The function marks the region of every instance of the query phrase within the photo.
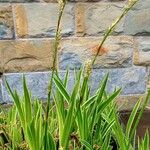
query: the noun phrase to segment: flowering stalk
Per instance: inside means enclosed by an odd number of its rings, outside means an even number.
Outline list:
[[[114,30],[115,28],[121,20],[132,8],[137,2],[139,0],[129,0],[129,1],[128,5],[124,8],[124,10],[120,16],[121,17],[117,18],[115,22],[113,23],[112,24],[106,32],[103,39],[102,40],[97,49],[97,52],[93,60],[92,59],[92,64],[93,66],[95,62],[97,58],[97,57],[101,50],[104,43],[108,37]]]
[[[50,107],[50,99],[52,90],[53,80],[54,74],[56,70],[57,73],[57,65],[56,67],[57,59],[58,49],[61,37],[60,30],[60,26],[62,17],[66,3],[66,1],[59,0],[58,2],[59,4],[59,14],[57,24],[55,38],[54,44],[53,55],[54,53],[53,59],[54,57],[53,63],[52,74],[49,85],[48,86],[48,96],[47,105],[45,117],[45,128],[44,143],[44,149],[46,150],[47,148],[47,139],[48,123],[48,119]]]

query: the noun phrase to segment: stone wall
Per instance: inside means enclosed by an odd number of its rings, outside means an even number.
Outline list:
[[[25,73],[29,87],[32,91],[34,96],[36,96],[42,99],[46,99],[47,88],[48,80],[51,74],[53,55],[52,48],[58,14],[58,5],[55,0],[0,0],[0,72],[1,76],[0,83],[0,102],[12,102],[7,92],[4,82],[6,78],[11,86],[21,92],[22,88],[22,74]],[[122,105],[122,109],[131,109],[138,96],[142,96],[144,97],[150,85],[149,81],[150,73],[149,69],[150,63],[150,0],[140,0],[136,5],[120,23],[110,38],[106,42],[104,45],[103,50],[99,55],[94,67],[91,80],[92,91],[95,91],[98,86],[98,82],[102,79],[106,72],[110,71],[110,76],[108,86],[108,90],[111,91],[116,87],[122,87],[123,89],[119,100],[119,104]],[[102,38],[105,31],[110,25],[121,13],[128,1],[118,0],[71,0],[67,5],[63,16],[62,27],[62,34],[63,38],[60,45],[58,65],[62,79],[68,64],[72,71],[70,72],[69,89],[71,89],[73,82],[73,68],[79,68],[88,59],[93,57],[96,52],[96,47]]]

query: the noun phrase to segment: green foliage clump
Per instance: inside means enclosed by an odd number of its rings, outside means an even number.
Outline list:
[[[44,106],[41,101],[37,100],[32,101],[32,97],[27,87],[25,77],[23,77],[23,85],[24,93],[23,97],[19,96],[17,92],[12,90],[6,80],[6,84],[8,89],[12,97],[14,102],[14,106],[10,109],[8,114],[1,112],[3,116],[0,120],[1,129],[0,136],[0,147],[3,149],[12,149],[49,150],[58,150],[56,149],[65,150],[110,150],[114,148],[122,150],[127,150],[129,149],[134,150],[136,143],[136,129],[142,114],[147,104],[150,97],[150,91],[148,94],[143,104],[140,98],[133,109],[128,121],[126,128],[123,128],[120,119],[115,100],[120,93],[122,89],[117,89],[111,93],[107,93],[106,87],[108,79],[108,73],[101,82],[99,87],[95,93],[91,95],[90,87],[89,84],[90,76],[86,76],[82,70],[75,72],[75,79],[74,86],[71,93],[67,91],[68,83],[69,71],[67,71],[64,79],[60,79],[58,73],[55,73],[53,77],[53,82],[55,85],[55,91],[52,90],[52,94],[54,102],[50,103],[47,129],[46,136],[45,133],[45,129],[46,119],[45,115],[46,111]],[[138,144],[139,150],[143,150],[143,148],[149,147],[149,135],[147,132],[143,140],[139,140]],[[139,109],[141,105],[141,109]],[[138,109],[139,111],[137,115]]]
[[[133,7],[137,0],[130,0],[129,3],[121,15],[110,27],[107,31],[97,50],[97,53],[92,61],[87,62],[84,70],[75,71],[74,75],[75,77],[71,93],[68,90],[69,70],[67,70],[64,79],[61,79],[57,70],[55,70],[57,59],[58,46],[61,38],[60,31],[60,23],[66,3],[66,1],[60,0],[59,3],[59,16],[57,24],[54,48],[54,57],[52,75],[48,88],[47,106],[43,105],[41,101],[37,99],[32,99],[31,93],[28,89],[25,78],[23,76],[23,96],[19,96],[16,90],[12,90],[7,81],[6,84],[8,90],[14,102],[14,104],[8,111],[0,109],[0,149],[5,150],[113,150],[111,149],[120,150],[134,150],[137,144],[138,150],[149,150],[150,146],[149,138],[149,134],[147,131],[144,138],[136,140],[136,129],[146,106],[150,98],[150,90],[143,103],[141,98],[138,100],[132,111],[128,121],[126,127],[122,125],[115,99],[120,93],[122,89],[116,89],[114,92],[110,93],[106,90],[107,83],[109,75],[107,74],[100,83],[99,87],[95,93],[91,95],[90,78],[93,65],[106,39],[113,31],[116,26],[128,11]],[[54,83],[55,87],[55,91],[52,87]],[[50,98],[52,98],[52,102]]]

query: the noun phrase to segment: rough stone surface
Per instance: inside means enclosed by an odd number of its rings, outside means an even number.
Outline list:
[[[139,139],[144,139],[145,135],[145,134],[148,130],[148,134],[150,134],[150,122],[149,118],[150,114],[150,109],[145,109],[147,110],[143,110],[145,111],[143,112],[138,124],[136,131],[136,134]],[[131,110],[129,111],[124,111],[120,112],[120,119],[122,123],[126,126],[128,122],[129,118],[131,114]],[[138,148],[136,143],[135,149],[139,149]]]
[[[134,9],[145,9],[150,8],[150,5],[149,0],[139,0],[134,7]]]
[[[72,39],[67,39],[62,41],[61,48],[59,58],[59,65],[60,69],[65,69],[68,67],[71,69],[75,69],[73,68],[79,69],[84,63],[86,61],[89,59],[91,59],[92,60],[95,55],[97,51],[97,48],[101,38],[76,38]],[[95,63],[94,68],[111,68],[124,67],[128,67],[132,66],[132,56],[133,46],[133,42],[132,38],[123,36],[119,36],[121,37],[110,37],[106,42],[100,52]]]
[[[13,38],[13,22],[12,9],[10,5],[8,4],[0,4],[0,39],[8,39]]]
[[[116,98],[118,109],[122,111],[128,111],[132,110],[136,103],[139,99],[139,98],[143,98],[142,99],[143,102],[146,97],[146,94],[135,94],[137,95],[132,95],[126,96],[128,95],[124,96],[120,96]]]
[[[150,91],[150,67],[148,67],[148,78],[147,87]],[[149,106],[150,106],[150,105],[149,104]]]
[[[135,43],[134,56],[134,64],[137,65],[149,66],[150,64],[150,37],[138,37],[140,38],[136,38],[135,42],[136,44]]]
[[[108,71],[110,73],[110,77],[109,79],[107,88],[109,92],[112,92],[117,87],[122,87],[122,95],[135,94],[141,94],[145,93],[146,87],[146,69],[142,67],[134,67],[136,68],[124,69],[116,69],[108,70],[102,69],[94,70],[91,79],[91,93],[95,92],[99,85],[100,81]],[[26,78],[29,88],[32,92],[33,96],[42,99],[46,99],[47,97],[47,89],[48,83],[50,76],[51,73],[47,72],[41,72],[37,73],[25,73]],[[22,89],[22,74],[17,73],[19,74],[14,73],[16,74],[5,74],[3,77],[3,81],[2,86],[3,84],[2,92],[4,101],[11,101],[11,100],[6,89],[4,83],[5,78],[13,89],[17,89],[21,95]],[[68,89],[70,92],[73,87],[74,79],[74,75],[73,71],[70,72]],[[63,70],[60,74],[61,78],[65,78],[64,77],[65,72]]]
[[[13,2],[17,2],[21,3],[26,2],[38,2],[40,0],[0,0],[0,2],[11,2],[9,3]]]
[[[3,52],[4,51],[0,50],[0,75],[3,71]]]
[[[39,39],[35,40],[26,40],[8,41],[0,41],[0,51],[3,51],[3,71],[6,72],[18,72],[37,71],[48,70],[52,68],[53,59],[52,44],[52,40],[42,40]]]
[[[37,98],[37,97],[42,100],[43,100],[47,99],[47,92],[48,84],[50,80],[51,76],[51,72],[36,72],[32,73],[24,73],[24,74],[26,78],[27,84],[29,88],[32,92],[32,96]],[[3,89],[2,92],[3,96],[3,100],[6,101],[11,102],[12,100],[6,89],[4,82],[6,80],[7,80],[9,84],[12,89],[17,89],[18,92],[21,96],[22,94],[23,89],[22,86],[22,81],[23,73],[17,73],[12,74],[5,74],[3,77],[3,86],[2,84]],[[70,74],[68,84],[68,91],[72,92],[71,91],[73,85],[74,79],[74,75],[73,77],[74,72],[70,72]],[[60,72],[60,76],[63,80],[64,79],[65,73],[65,71],[61,71],[63,72]]]
[[[125,21],[124,28],[126,34],[137,35],[150,35],[150,1],[148,0],[140,0],[136,5],[132,11],[130,11],[126,17]]]
[[[75,12],[75,16],[76,30],[76,35],[79,36],[84,36],[85,34],[85,21],[84,16],[85,18],[84,14],[85,10],[85,5],[82,3],[77,3],[76,6]]]
[[[38,2],[57,2],[57,0],[0,0],[0,2],[4,2],[17,3],[25,3]]]
[[[38,2],[47,2],[45,3],[57,2],[57,0],[0,0],[0,2],[11,2],[24,3]],[[121,1],[125,1],[123,0],[68,0],[71,2],[92,2],[105,1],[114,1],[116,2]]]
[[[109,72],[110,76],[108,83],[108,87],[107,87],[109,92],[111,92],[116,88],[122,88],[122,95],[138,94],[142,94],[145,93],[146,89],[147,80],[147,76],[146,69],[142,67],[135,67],[133,68],[118,69],[106,70],[108,71],[102,70],[96,70],[96,68],[93,72],[92,79],[91,77],[92,83],[92,91],[96,91],[96,88],[97,90],[99,84],[98,84],[100,79],[108,72]]]
[[[40,98],[44,98],[42,99],[46,98],[47,93],[47,89],[48,81],[50,74],[47,72],[43,72],[38,73],[33,73],[25,74],[25,75],[29,89],[30,90],[32,91],[32,95],[37,97]],[[16,74],[9,74],[4,76],[3,79],[3,88],[2,92],[4,101],[11,101],[11,97],[9,96],[5,86],[4,87],[4,82],[5,78],[7,80],[9,84],[12,89],[17,89],[18,93],[21,95],[23,90],[22,85],[22,79],[23,75],[22,73],[18,74],[20,73]]]
[[[114,3],[116,2],[109,3],[105,3],[99,2],[101,3],[89,4],[90,3],[85,4],[85,34],[88,35],[101,35],[109,28],[112,23],[113,22],[119,17],[122,11],[122,9],[124,6],[124,4],[122,3]],[[114,34],[119,34],[123,32],[123,20],[117,25],[119,26],[115,29]]]
[[[16,28],[17,36],[20,37],[53,37],[55,34],[55,30],[57,22],[58,14],[58,4],[48,4],[43,3],[39,4],[37,3],[33,3],[35,4],[18,4],[14,5],[14,9],[16,21],[15,24],[16,24]],[[74,20],[74,8],[72,4],[68,4],[66,7],[63,18],[61,19],[63,20],[62,25],[62,35],[64,36],[68,36],[74,34],[74,27],[75,29]]]

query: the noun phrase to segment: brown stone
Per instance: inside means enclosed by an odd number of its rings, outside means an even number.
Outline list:
[[[25,8],[21,5],[16,5],[15,10],[14,8],[15,13],[16,23],[16,29],[17,35],[19,35],[21,37],[25,37],[28,33],[28,32],[27,17],[25,12]]]
[[[22,72],[39,71],[48,70],[52,68],[53,57],[52,48],[52,41],[50,40],[20,40],[16,41],[0,41],[0,51],[3,51],[4,55],[4,62],[3,64],[4,72]]]
[[[77,3],[76,7],[76,11],[75,16],[76,14],[75,18],[76,16],[76,32],[77,36],[83,36],[85,33],[84,34],[85,30],[85,21],[84,17],[85,13],[84,15],[85,11],[83,3]]]
[[[117,104],[119,108],[120,112],[121,120],[124,124],[125,125],[126,125],[131,114],[131,112],[136,103],[141,97],[144,102],[145,97],[146,99],[146,94],[142,94],[144,95],[137,95],[125,96],[121,96],[117,98]],[[140,120],[137,130],[137,136],[142,137],[144,137],[144,135],[147,129],[148,129],[150,133],[150,121],[149,117],[150,113],[150,101],[146,108]]]
[[[3,52],[4,51],[0,50],[0,73],[4,72],[3,71]]]
[[[140,95],[136,95],[124,96],[120,96],[116,99],[118,108],[120,111],[131,111],[140,97],[141,98],[143,99],[143,102],[146,96],[146,94],[140,94],[142,95],[138,94]],[[146,106],[149,107],[149,106],[150,105]]]
[[[134,64],[138,64],[139,60],[139,56],[138,43],[135,39],[134,42],[134,47],[133,56]]]
[[[147,129],[148,130],[150,134],[150,118],[149,120],[150,113],[150,109],[146,109],[143,113],[143,115],[142,115],[139,123],[137,129],[137,134],[136,132],[137,136],[138,137],[143,138],[145,133],[146,133]],[[126,112],[121,112],[121,121],[126,125],[131,114],[131,111],[124,111]]]

